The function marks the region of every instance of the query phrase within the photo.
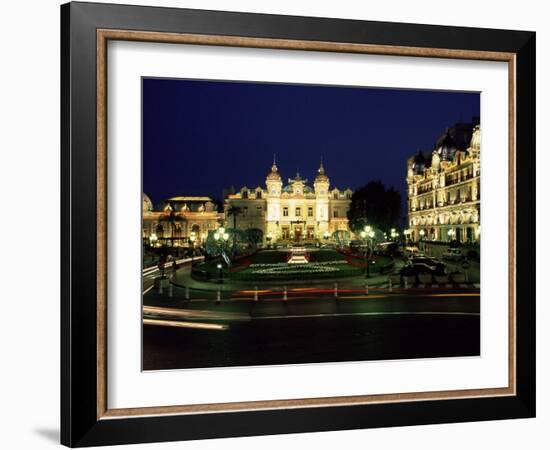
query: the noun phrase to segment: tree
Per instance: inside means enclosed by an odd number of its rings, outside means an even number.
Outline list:
[[[256,248],[263,240],[263,232],[261,229],[255,228],[250,228],[246,230],[246,234],[251,244],[255,246]]]
[[[233,220],[233,227],[231,227],[235,229],[237,228],[236,223],[237,225],[237,216],[242,213],[242,207],[232,205],[227,208],[226,213],[226,217],[232,216]]]
[[[170,207],[169,212],[166,212],[161,216],[160,221],[165,221],[170,224],[171,232],[171,245],[174,246],[175,233],[176,229],[176,224],[181,223],[185,221],[185,219],[179,215],[176,214],[175,209],[176,206],[174,202],[170,202],[169,205]]]
[[[226,210],[226,218],[230,216],[234,217],[233,218],[233,229],[237,231],[237,216],[242,213],[243,209],[243,208],[238,206],[232,205],[230,205]],[[235,244],[236,246],[236,242],[234,239],[231,253],[234,255],[236,251]]]
[[[349,226],[355,233],[359,233],[367,224],[382,230],[387,230],[398,226],[401,209],[401,197],[399,193],[393,186],[387,189],[381,181],[373,181],[356,190],[352,195],[350,207],[348,214]]]
[[[228,253],[230,249],[233,255],[240,253],[245,253],[248,251],[251,243],[245,231],[229,228],[224,231],[229,235],[227,241],[220,239],[216,240],[214,237],[215,231],[210,231],[208,235],[204,246],[206,254],[211,257],[220,256],[222,252]]]

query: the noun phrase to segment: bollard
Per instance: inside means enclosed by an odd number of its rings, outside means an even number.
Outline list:
[[[287,288],[288,287],[284,286],[283,296],[283,300],[285,300],[286,302],[287,298]]]
[[[389,292],[392,292],[392,281],[390,277],[389,282],[388,288]]]
[[[220,304],[221,296],[220,290],[218,289],[217,291],[216,304]]]
[[[255,287],[254,296],[254,300],[257,301],[258,301],[258,289],[256,285]]]
[[[338,283],[334,283],[334,297],[337,298],[338,296]]]
[[[185,291],[185,299],[188,300],[190,299],[190,296],[189,287],[186,286]]]
[[[366,285],[365,286],[365,295],[369,295],[369,288],[368,284]]]
[[[173,285],[170,283],[168,290],[168,295],[169,297],[173,297]]]

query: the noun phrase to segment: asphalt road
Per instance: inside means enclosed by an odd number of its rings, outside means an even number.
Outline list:
[[[143,370],[177,369],[206,367],[281,364],[467,356],[480,355],[479,292],[419,292],[413,293],[373,293],[368,296],[356,294],[340,296],[337,300],[328,294],[303,294],[286,302],[276,297],[253,301],[250,297],[225,299],[219,304],[209,299],[186,302],[149,299],[150,308],[171,308],[191,317],[184,320],[179,317],[172,317],[176,325],[181,321],[193,324],[196,328],[184,328],[171,326],[143,325]],[[163,317],[171,319],[169,313]]]

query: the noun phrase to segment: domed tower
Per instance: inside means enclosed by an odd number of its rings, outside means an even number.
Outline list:
[[[452,161],[456,152],[457,148],[454,141],[451,136],[448,129],[444,137],[441,141],[437,149],[437,152],[441,161]]]
[[[275,159],[274,157],[272,168],[266,178],[266,185],[267,189],[268,197],[279,197],[281,193],[282,185],[282,179],[278,171]]]
[[[142,211],[143,213],[147,213],[153,211],[153,204],[150,198],[147,194],[143,193],[142,196]]]
[[[316,196],[316,217],[318,225],[317,228],[317,238],[321,240],[325,232],[329,231],[329,193],[330,181],[327,175],[326,175],[322,160],[321,160],[317,175],[314,181],[314,188]]]
[[[318,197],[324,195],[328,196],[328,194],[330,183],[328,176],[326,175],[322,160],[321,161],[320,166],[318,170],[318,174],[314,181],[314,186],[315,192]]]
[[[275,158],[274,156],[272,168],[266,178],[267,196],[266,232],[266,236],[271,236],[271,242],[275,242],[279,237],[278,229],[279,230],[278,222],[280,221],[281,211],[281,197],[282,185],[283,185],[281,176],[278,171]]]
[[[414,175],[422,175],[426,167],[426,160],[421,150],[420,149],[414,160],[412,166],[412,168]]]

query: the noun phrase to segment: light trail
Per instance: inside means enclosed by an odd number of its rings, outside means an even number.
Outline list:
[[[328,313],[292,315],[284,315],[264,316],[252,317],[253,320],[278,319],[310,318],[346,317],[353,316],[373,316],[396,315],[446,315],[469,316],[480,316],[480,313],[460,312],[431,312],[433,311],[425,312],[393,312],[366,312],[344,313]]]
[[[222,318],[236,320],[249,320],[249,315],[235,312],[231,312],[195,310],[172,308],[149,306],[143,306],[143,314],[175,317],[194,318],[212,318],[217,319]]]
[[[151,285],[151,286],[144,291],[143,291],[142,295],[144,295],[148,293],[154,286],[155,285]]]
[[[145,319],[144,317],[143,322],[144,325],[155,326],[173,327],[180,328],[187,328],[200,329],[211,330],[224,331],[229,329],[229,325],[214,324],[193,322],[173,321],[169,320],[153,319]]]

